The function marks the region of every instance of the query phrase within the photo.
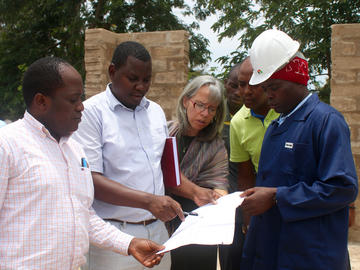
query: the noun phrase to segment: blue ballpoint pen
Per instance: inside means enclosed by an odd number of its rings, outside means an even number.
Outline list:
[[[84,158],[81,158],[81,167],[84,168],[88,168],[88,164],[87,163],[86,158],[82,157]]]

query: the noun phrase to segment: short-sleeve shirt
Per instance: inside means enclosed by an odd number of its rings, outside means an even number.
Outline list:
[[[106,90],[90,98],[84,102],[84,111],[78,131],[74,134],[74,138],[82,144],[89,161],[91,171],[101,173],[106,177],[133,189],[157,195],[164,195],[163,177],[160,163],[167,134],[167,126],[165,114],[159,105],[144,97],[138,106],[133,110],[120,103],[112,93],[109,84]],[[112,205],[99,200],[94,200],[93,206],[99,216],[105,219],[114,219],[132,222],[137,222],[154,218],[150,212],[144,209]]]
[[[234,116],[231,121],[230,128],[230,161],[235,162],[244,162],[250,160],[254,166],[257,173],[261,150],[262,144],[265,132],[271,122],[280,116],[271,108],[265,117],[263,122],[258,118],[253,116],[249,108],[243,106]]]

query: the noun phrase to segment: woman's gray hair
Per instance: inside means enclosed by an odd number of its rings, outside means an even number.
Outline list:
[[[205,85],[209,87],[210,93],[210,101],[215,103],[219,103],[214,117],[212,122],[208,126],[201,130],[197,136],[198,139],[202,141],[210,141],[221,134],[222,129],[226,111],[226,106],[224,94],[224,88],[222,83],[217,79],[211,76],[207,75],[202,75],[194,78],[186,85],[178,100],[177,111],[177,116],[179,124],[179,135],[185,135],[187,130],[190,128],[190,124],[188,120],[186,110],[183,104],[184,97],[190,99],[197,94],[198,90]]]

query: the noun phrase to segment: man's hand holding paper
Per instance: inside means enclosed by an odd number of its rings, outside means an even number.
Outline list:
[[[235,216],[235,209],[241,204],[244,199],[240,197],[241,192],[236,192],[219,198],[216,204],[207,204],[192,211],[198,214],[198,216],[189,215],[174,233],[170,239],[164,243],[165,249],[160,251],[159,253],[166,252],[177,248],[181,246],[192,244],[217,245],[218,244],[231,244],[233,240]]]

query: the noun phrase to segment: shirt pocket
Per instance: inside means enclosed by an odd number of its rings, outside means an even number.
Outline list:
[[[92,177],[90,168],[85,167],[80,167],[76,168],[73,168],[73,184],[74,194],[79,201],[81,205],[88,209],[91,207],[93,201],[94,193],[94,189]]]
[[[162,156],[162,154],[165,142],[166,136],[166,127],[164,126],[160,127],[153,128],[149,130],[152,148],[156,156]]]
[[[286,142],[283,149],[280,151],[279,166],[281,166],[282,170],[285,174],[289,174],[293,176],[288,178],[290,182],[298,182],[299,179],[305,181],[309,176],[313,174],[315,167],[316,169],[316,164],[312,147],[310,144],[302,143],[294,143]],[[294,184],[290,183],[288,184]]]
[[[313,219],[299,220],[295,222],[286,222],[282,223],[279,241],[278,251],[280,255],[278,261],[280,269],[293,269],[293,262],[297,262],[297,269],[309,269],[309,265],[313,263],[312,259],[314,254],[320,255],[326,247],[326,241],[323,240],[330,236],[324,235],[324,224],[321,224],[321,218],[311,218]],[[310,269],[320,269],[316,267]]]

